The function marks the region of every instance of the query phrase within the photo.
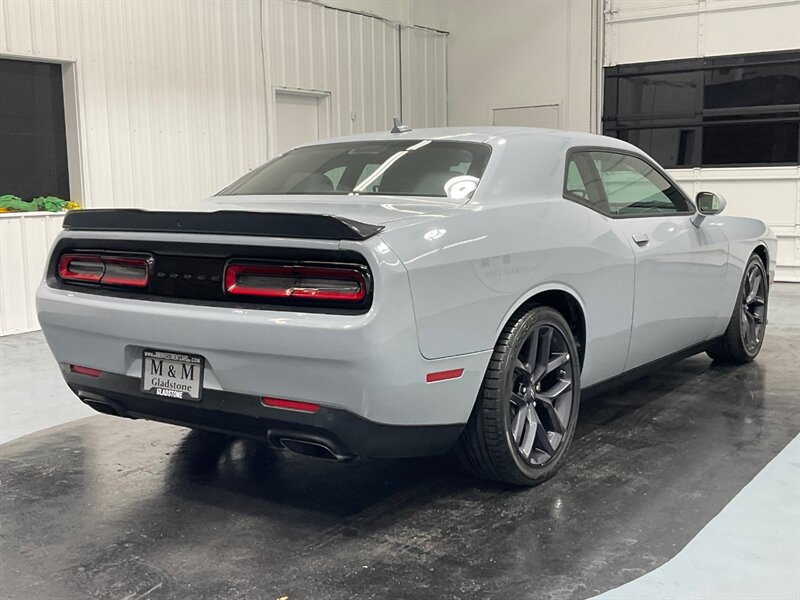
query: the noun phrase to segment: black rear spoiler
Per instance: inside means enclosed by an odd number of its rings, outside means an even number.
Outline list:
[[[189,212],[150,211],[138,209],[88,209],[68,212],[63,223],[64,229],[72,230],[215,234],[361,241],[373,236],[382,230],[383,226],[363,223],[349,219],[327,215],[235,211]]]

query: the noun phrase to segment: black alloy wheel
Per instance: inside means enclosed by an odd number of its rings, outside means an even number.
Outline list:
[[[574,434],[578,413],[580,394],[580,365],[573,334],[562,315],[551,307],[538,306],[518,311],[504,328],[496,345],[472,414],[458,445],[459,456],[467,470],[482,478],[520,485],[536,485],[552,477],[560,466]]]
[[[766,330],[769,287],[767,271],[763,262],[757,254],[753,254],[746,265],[731,318],[724,334],[714,342],[707,352],[710,357],[717,362],[731,364],[741,364],[752,361],[758,354],[763,344]]]
[[[743,282],[743,294],[741,294],[740,319],[741,338],[743,344],[749,353],[757,352],[763,341],[766,325],[766,307],[767,283],[763,267],[757,261],[753,261],[748,266]]]
[[[565,336],[552,325],[542,324],[532,330],[515,358],[514,366],[509,373],[508,396],[510,412],[510,430],[520,456],[531,465],[544,465],[553,458],[562,442],[570,419],[573,403],[572,358]]]

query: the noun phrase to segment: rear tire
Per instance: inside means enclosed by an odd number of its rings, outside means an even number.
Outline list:
[[[551,308],[541,306],[516,313],[503,330],[496,345],[469,421],[457,445],[458,455],[466,469],[480,478],[526,486],[538,485],[553,476],[561,466],[574,434],[578,415],[580,392],[580,370],[578,353],[570,328],[561,314]]]
[[[716,362],[727,364],[742,364],[752,361],[759,353],[763,343],[767,319],[768,287],[768,278],[765,266],[758,254],[753,254],[746,265],[732,316],[725,332],[706,353]]]

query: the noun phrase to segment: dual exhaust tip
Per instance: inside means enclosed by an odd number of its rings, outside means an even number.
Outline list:
[[[331,448],[324,444],[318,442],[293,438],[282,437],[277,440],[281,447],[301,455],[337,461],[347,461],[352,457],[337,455]]]

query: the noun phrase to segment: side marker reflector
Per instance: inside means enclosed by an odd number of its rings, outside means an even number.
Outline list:
[[[261,401],[263,406],[268,407],[287,409],[310,413],[316,413],[319,409],[319,405],[312,403],[269,397],[262,397]]]
[[[100,370],[82,366],[76,365],[70,365],[70,371],[76,373],[93,377],[99,377],[102,373]]]
[[[429,373],[426,376],[426,382],[429,383],[458,378],[462,376],[465,369],[462,368],[458,369],[454,369],[437,372]]]

